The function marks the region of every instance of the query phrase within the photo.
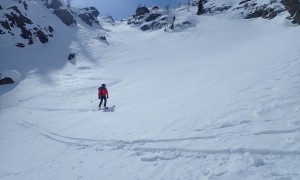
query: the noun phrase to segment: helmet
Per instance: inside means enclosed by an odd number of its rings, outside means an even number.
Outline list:
[[[101,87],[104,88],[107,86],[104,84],[103,83]]]

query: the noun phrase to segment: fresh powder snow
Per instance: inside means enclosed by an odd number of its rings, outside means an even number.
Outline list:
[[[223,179],[232,180],[247,179],[251,180],[270,179],[300,180],[300,28],[285,20],[286,12],[271,20],[259,19],[244,20],[225,14],[195,16],[197,10],[194,6],[190,12],[179,10],[174,12],[178,19],[188,19],[194,26],[172,32],[161,30],[144,32],[137,28],[132,28],[124,22],[116,22],[114,26],[100,18],[101,26],[91,27],[79,21],[76,26],[66,26],[54,15],[49,15],[48,23],[56,27],[53,38],[47,45],[35,44],[22,49],[0,39],[0,72],[14,69],[19,73],[22,80],[14,84],[0,86],[0,180],[50,180],[67,179],[82,180],[103,179],[107,180],[126,179],[130,180],[145,179],[203,179],[212,180]],[[97,90],[102,83],[106,83],[109,93],[108,106],[116,106],[114,112],[98,110]],[[67,61],[69,52],[76,52],[75,60]],[[99,36],[105,36],[107,41],[100,40]]]

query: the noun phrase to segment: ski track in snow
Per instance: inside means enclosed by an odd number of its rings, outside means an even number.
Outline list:
[[[152,161],[160,159],[163,160],[170,160],[181,157],[197,157],[201,154],[240,154],[247,153],[261,155],[300,155],[300,151],[290,151],[267,149],[259,149],[239,148],[217,149],[203,149],[195,150],[180,148],[157,148],[143,147],[149,144],[156,143],[167,143],[174,142],[191,141],[195,143],[204,139],[211,139],[218,138],[219,135],[206,136],[169,139],[142,139],[129,141],[123,140],[100,140],[80,138],[63,136],[55,133],[44,130],[33,124],[29,123],[25,121],[23,121],[17,124],[25,128],[33,128],[37,131],[42,135],[51,140],[76,148],[80,150],[88,148],[96,151],[107,150],[119,150],[134,151],[138,154],[146,153],[147,152],[154,153],[158,152],[179,153],[176,157],[172,157],[171,159],[162,157],[145,158],[141,158],[142,161]],[[300,131],[300,126],[299,128],[287,130],[274,130],[257,132],[251,135],[268,135],[277,134],[294,133]]]

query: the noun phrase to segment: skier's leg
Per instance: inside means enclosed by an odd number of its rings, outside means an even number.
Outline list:
[[[103,97],[101,96],[100,100],[99,107],[101,107],[103,101]]]
[[[106,96],[105,98],[104,96],[104,106],[106,109],[107,105],[106,107],[107,100]]]

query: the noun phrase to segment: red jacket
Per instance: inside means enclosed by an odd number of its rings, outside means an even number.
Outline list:
[[[108,90],[105,88],[100,87],[98,90],[99,90],[98,93],[99,98],[101,96],[108,96]]]

